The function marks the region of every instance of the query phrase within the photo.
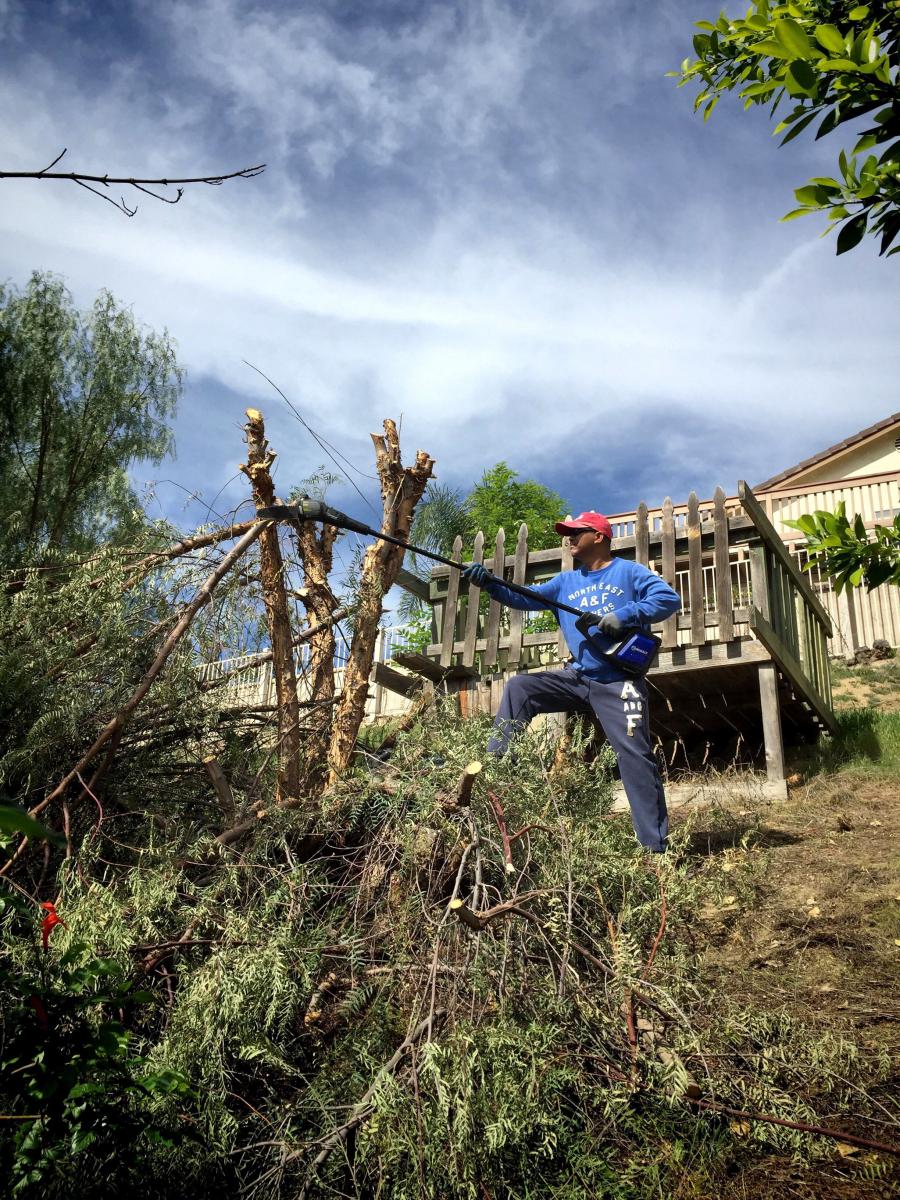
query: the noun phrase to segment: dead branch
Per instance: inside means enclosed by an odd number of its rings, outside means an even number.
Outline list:
[[[184,194],[184,186],[196,184],[219,186],[228,180],[239,178],[252,178],[264,172],[266,164],[260,164],[223,174],[198,177],[169,178],[116,177],[108,175],[93,175],[82,172],[55,172],[51,170],[67,152],[66,148],[45,168],[35,171],[0,171],[0,179],[62,180],[75,183],[110,203],[129,217],[135,215],[137,207],[129,208],[122,197],[117,201],[91,185],[96,184],[106,188],[115,185],[132,187],[164,203],[177,204]],[[149,189],[154,187],[176,187],[176,195],[167,197]]]
[[[508,875],[515,873],[515,868],[512,857],[511,842],[506,824],[505,815],[501,802],[494,792],[488,791],[489,802],[500,832],[505,864],[505,870]]]
[[[464,901],[454,896],[447,908],[466,926],[480,933],[491,921],[501,916],[510,915],[517,916],[543,929],[543,923],[537,914],[521,907],[521,902],[546,894],[541,891],[525,893],[514,900],[502,903],[477,913],[467,906]],[[569,939],[567,945],[596,967],[607,977],[613,977],[613,971],[594,953],[579,943]],[[657,1012],[658,1006],[640,993],[633,993]]]
[[[186,538],[165,550],[155,552],[140,559],[130,565],[131,574],[123,586],[127,589],[135,585],[149,570],[165,561],[169,561],[201,549],[243,536],[255,523],[256,519],[218,528],[207,533]],[[90,581],[89,587],[95,588],[103,582],[103,577]]]
[[[746,1111],[730,1107],[715,1101],[702,1099],[693,1102],[699,1107],[736,1118],[778,1125],[815,1135],[822,1136],[882,1153],[900,1157],[900,1146],[882,1143],[846,1132],[809,1124],[804,1122],[794,1121],[755,1111]]]
[[[383,1079],[394,1072],[415,1043],[425,1034],[430,1034],[434,1024],[445,1016],[445,1010],[439,1009],[419,1023],[416,1027],[404,1040],[393,1055],[378,1072],[370,1087],[356,1105],[347,1122],[329,1136],[318,1155],[309,1168],[306,1179],[298,1195],[298,1200],[306,1200],[315,1177],[335,1148],[348,1138],[348,1134],[372,1115],[371,1101]],[[300,1156],[300,1152],[295,1152],[284,1159],[285,1163]]]
[[[467,906],[461,898],[457,897],[450,901],[449,910],[466,926],[479,932],[494,920],[504,915],[515,915],[531,923],[542,925],[541,919],[534,913],[521,907],[521,902],[536,898],[546,893],[538,891],[533,891],[524,894],[513,901],[504,902],[477,913]]]
[[[203,759],[203,765],[221,805],[226,821],[233,822],[235,815],[235,808],[234,797],[229,783],[218,761],[213,756]]]
[[[262,591],[271,645],[277,704],[279,744],[277,763],[276,803],[281,804],[300,793],[300,721],[289,609],[285,588],[285,571],[276,524],[265,527],[260,537],[260,570]],[[257,510],[275,504],[275,491],[270,470],[276,456],[266,440],[263,416],[257,409],[247,408],[246,413],[248,419],[244,429],[248,447],[248,461],[239,468],[249,478]]]
[[[75,766],[45,798],[30,810],[30,815],[36,815],[42,811],[54,800],[60,797],[103,747],[117,734],[123,730],[129,719],[146,695],[196,614],[210,599],[216,586],[268,525],[268,523],[257,523],[244,535],[221,561],[184,610],[137,687],[119,712],[110,720]],[[9,862],[0,872],[9,867]]]
[[[345,672],[341,703],[335,715],[328,755],[329,784],[335,783],[349,763],[364,712],[384,596],[396,580],[403,558],[403,548],[375,541],[368,549],[363,560],[354,635],[349,659]],[[396,423],[385,419],[383,436],[372,434],[383,501],[382,532],[407,541],[413,514],[431,476],[434,463],[428,454],[420,450],[412,467],[403,468]]]

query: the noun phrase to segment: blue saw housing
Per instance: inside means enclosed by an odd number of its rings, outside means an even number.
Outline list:
[[[642,631],[632,631],[602,654],[629,675],[642,676],[649,670],[661,644],[661,639],[653,634]]]

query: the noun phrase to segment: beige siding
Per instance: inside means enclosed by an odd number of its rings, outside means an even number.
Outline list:
[[[815,483],[797,484],[791,490],[779,489],[759,496],[778,532],[803,564],[807,557],[801,547],[802,534],[786,525],[785,521],[817,510],[834,511],[839,502],[844,501],[849,518],[861,514],[867,526],[890,523],[900,511],[900,462],[894,471],[848,479],[830,487],[816,487]],[[870,593],[863,590],[835,594],[829,581],[814,570],[811,575],[820,599],[832,618],[836,630],[829,646],[833,655],[845,655],[862,645],[871,646],[874,640],[882,638],[893,646],[900,646],[900,589],[886,585]]]

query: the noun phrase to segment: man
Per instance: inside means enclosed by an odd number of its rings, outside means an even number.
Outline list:
[[[555,524],[556,531],[566,537],[577,566],[532,589],[538,594],[582,610],[587,620],[555,610],[573,660],[563,670],[514,675],[506,686],[494,724],[494,732],[487,751],[501,757],[513,738],[538,713],[589,711],[595,715],[616,755],[622,782],[630,806],[635,834],[646,851],[658,853],[666,849],[668,821],[664,792],[649,735],[648,691],[645,679],[631,677],[603,654],[630,629],[645,628],[672,615],[682,607],[679,596],[662,578],[636,562],[611,556],[612,527],[604,515],[591,511]],[[462,576],[506,605],[522,610],[542,610],[541,602],[519,595],[491,576],[481,564],[469,564]]]

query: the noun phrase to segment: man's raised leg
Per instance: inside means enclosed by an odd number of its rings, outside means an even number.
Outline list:
[[[487,748],[489,753],[498,757],[505,754],[513,737],[522,731],[536,714],[554,712],[589,711],[588,684],[570,670],[514,675],[506,685],[494,722],[494,731]]]

